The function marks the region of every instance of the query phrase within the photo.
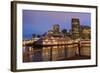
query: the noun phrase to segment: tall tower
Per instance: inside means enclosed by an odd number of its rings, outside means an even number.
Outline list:
[[[58,34],[60,32],[60,28],[59,24],[55,24],[54,26],[53,24],[53,30],[55,34]]]
[[[80,22],[78,18],[72,18],[72,22],[71,20],[72,24],[72,37],[73,39],[77,39],[80,38]]]

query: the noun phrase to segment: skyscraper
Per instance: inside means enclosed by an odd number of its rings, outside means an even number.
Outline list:
[[[53,24],[53,30],[55,34],[59,34],[60,30],[60,28],[59,24],[55,24],[54,26]]]
[[[80,38],[80,22],[78,18],[72,18],[72,22],[71,20],[72,24],[72,37],[73,39],[77,39]]]

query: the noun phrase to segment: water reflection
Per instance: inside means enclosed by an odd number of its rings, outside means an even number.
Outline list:
[[[81,58],[82,56],[82,54],[86,54],[87,52],[89,55],[89,56],[87,55],[88,57],[83,57],[86,58],[86,59],[89,58],[90,54],[90,50],[86,52],[86,50],[90,49],[90,47],[89,46],[85,47],[85,51],[86,53],[84,53],[84,48],[82,49],[83,48],[78,48],[80,47],[76,44],[77,45],[73,45],[69,44],[71,45],[65,45],[59,46],[61,45],[53,46],[47,46],[33,47],[29,46],[25,47],[23,47],[23,62],[32,62],[47,61],[53,61],[66,60],[76,56],[81,56],[78,58]]]
[[[66,58],[68,54],[72,52],[74,50],[71,50],[72,45],[71,47],[70,45],[70,50],[67,49],[69,48],[65,45],[61,46],[52,46],[38,47],[25,47],[24,52],[23,50],[24,54],[24,61],[30,61],[34,62],[43,61],[52,61],[53,59],[53,61],[65,59]],[[27,58],[26,56],[27,59],[25,59],[25,55],[27,55]],[[68,52],[69,50],[69,53],[67,53]],[[26,50],[26,48],[27,48],[27,49]]]

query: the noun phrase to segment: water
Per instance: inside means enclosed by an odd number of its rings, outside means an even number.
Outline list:
[[[83,50],[85,49],[83,48],[84,49],[80,48],[76,45],[77,46],[74,46],[70,44],[71,45],[61,45],[51,46],[47,46],[33,47],[24,47],[23,54],[23,62],[33,62],[48,61],[56,61],[65,60],[69,59],[73,57],[73,58],[80,55],[80,50],[82,49],[81,53],[82,51],[82,54],[85,54]],[[90,53],[90,50],[87,50],[86,54],[87,53]],[[89,49],[91,48],[89,47],[86,48]],[[84,50],[86,51],[86,49]]]

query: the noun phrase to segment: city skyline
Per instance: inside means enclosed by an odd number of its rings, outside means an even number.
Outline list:
[[[54,24],[59,24],[62,31],[62,29],[65,29],[70,30],[71,28],[71,19],[74,18],[78,18],[80,21],[80,25],[85,25],[90,26],[91,24],[91,14],[89,13],[85,13],[71,12],[62,12],[48,11],[43,11],[29,10],[23,10],[23,39],[29,39],[33,36],[31,35],[34,34],[41,35],[51,29]]]

